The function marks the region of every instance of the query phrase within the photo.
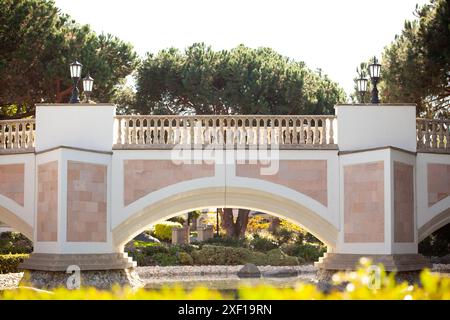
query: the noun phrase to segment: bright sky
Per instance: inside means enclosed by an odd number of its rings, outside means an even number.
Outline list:
[[[97,32],[111,33],[133,44],[138,53],[142,56],[147,52],[155,52],[168,47],[184,48],[195,42],[204,42],[212,46],[215,50],[232,48],[242,43],[251,47],[265,46],[273,48],[280,53],[293,59],[305,61],[308,67],[313,69],[320,68],[343,87],[349,94],[352,90],[355,70],[359,63],[374,55],[380,56],[383,48],[393,40],[395,35],[400,33],[405,19],[412,19],[416,3],[423,4],[428,0],[231,0],[60,0],[56,0],[56,5],[79,22],[89,24]]]

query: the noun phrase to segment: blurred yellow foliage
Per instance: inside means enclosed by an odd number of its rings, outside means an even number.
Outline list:
[[[333,280],[334,284],[343,286],[344,290],[333,289],[330,293],[324,294],[313,284],[297,283],[294,288],[277,288],[266,285],[254,286],[243,286],[238,289],[239,298],[245,300],[249,299],[256,300],[266,299],[271,300],[290,300],[294,299],[309,300],[370,300],[374,299],[391,300],[418,300],[437,299],[450,300],[450,277],[430,272],[429,270],[423,270],[420,275],[421,285],[410,285],[406,282],[397,283],[393,273],[387,274],[382,265],[378,266],[378,275],[376,285],[373,285],[373,267],[368,259],[363,259],[360,268],[354,272],[341,272],[334,275]],[[160,290],[151,290],[123,288],[117,286],[109,291],[103,291],[92,288],[82,288],[78,290],[70,290],[63,288],[56,289],[50,292],[24,287],[12,290],[5,290],[0,292],[0,299],[12,299],[16,300],[31,299],[75,300],[106,299],[120,300],[131,299],[135,300],[152,299],[190,300],[195,299],[203,300],[216,299],[233,299],[233,295],[202,287],[198,287],[192,290],[186,290],[181,287],[167,287]]]

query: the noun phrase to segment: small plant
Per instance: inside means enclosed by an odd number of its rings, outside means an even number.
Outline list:
[[[0,233],[0,254],[10,254],[8,253],[16,254],[20,254],[31,253],[33,250],[33,246],[31,241],[22,234],[18,232],[7,231]]]
[[[273,239],[271,239],[268,237],[261,236],[261,235],[257,233],[258,234],[254,234],[252,239],[251,239],[249,244],[250,248],[256,251],[263,252],[267,252],[278,247],[278,243]]]
[[[9,273],[15,273],[20,272],[18,268],[19,264],[24,261],[23,260],[28,258],[30,256],[27,254],[8,254],[4,255],[0,255],[0,274]]]
[[[171,241],[172,237],[172,232],[173,228],[181,228],[182,226],[181,224],[177,222],[165,221],[160,223],[159,223],[154,226],[154,236],[160,240],[167,241]]]

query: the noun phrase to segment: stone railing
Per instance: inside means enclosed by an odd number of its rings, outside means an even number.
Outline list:
[[[4,120],[0,121],[0,153],[15,153],[24,152],[28,151],[33,150],[35,142],[35,119],[21,119],[19,120]]]
[[[285,148],[336,148],[335,133],[336,116],[252,116],[205,116],[116,116],[116,135],[114,148],[118,149],[139,148],[162,148],[180,144],[209,145],[236,145],[240,146],[259,145],[278,145]]]
[[[441,120],[429,119],[417,119],[417,147],[418,151],[433,152],[439,152],[450,153],[450,119]]]

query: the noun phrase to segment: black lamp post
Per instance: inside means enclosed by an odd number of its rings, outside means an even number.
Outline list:
[[[92,92],[94,79],[91,77],[89,73],[88,73],[86,77],[83,80],[83,88],[86,98],[86,102],[89,103],[90,99],[90,95]]]
[[[365,94],[367,90],[367,88],[368,80],[362,75],[360,75],[360,78],[356,79],[357,87],[358,92],[360,96],[360,99],[361,103],[364,103]]]
[[[381,64],[379,64],[375,56],[372,63],[368,66],[368,67],[372,85],[371,100],[371,104],[376,104],[380,103],[379,97],[378,96],[378,92],[377,85],[379,81],[380,77],[381,68]]]
[[[70,69],[71,77],[73,81],[73,86],[72,95],[70,99],[69,103],[73,104],[76,103],[80,103],[79,95],[79,91],[77,86],[79,80],[81,76],[82,64],[77,61],[74,62],[70,64]]]

